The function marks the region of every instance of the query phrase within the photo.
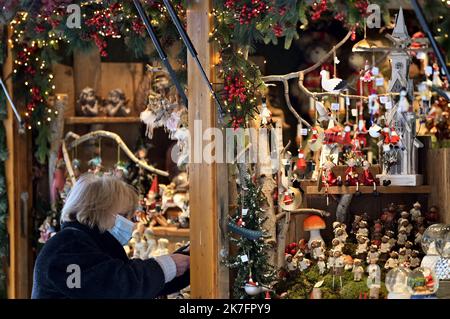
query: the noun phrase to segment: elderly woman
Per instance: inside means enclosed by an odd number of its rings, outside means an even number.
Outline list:
[[[117,178],[106,176],[100,177],[89,174],[80,177],[71,190],[62,211],[61,220],[62,230],[50,239],[43,248],[38,257],[35,265],[32,298],[152,298],[178,291],[189,284],[189,257],[181,253],[163,256],[146,260],[128,259],[123,247],[130,239],[135,225],[128,219],[137,203],[137,195],[131,187]]]

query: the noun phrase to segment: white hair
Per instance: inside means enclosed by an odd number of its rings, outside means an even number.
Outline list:
[[[134,209],[138,201],[138,197],[136,192],[132,187],[116,177],[110,176],[97,176],[91,173],[80,176],[70,191],[62,210],[61,219],[61,223],[66,222],[77,221],[92,228],[96,225],[102,233],[103,232],[113,227],[116,214],[130,214]]]

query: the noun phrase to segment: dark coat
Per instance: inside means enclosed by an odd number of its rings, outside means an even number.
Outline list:
[[[164,274],[158,263],[153,259],[143,260],[129,259],[120,243],[108,232],[101,233],[97,228],[92,229],[77,222],[62,224],[62,230],[50,239],[42,249],[36,261],[34,272],[32,299],[91,298],[153,298],[175,292],[189,285],[189,272],[165,284]],[[69,288],[68,279],[74,272],[67,267],[72,264],[78,265],[80,269],[80,288]]]

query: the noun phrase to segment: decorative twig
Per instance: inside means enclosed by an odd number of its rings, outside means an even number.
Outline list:
[[[317,214],[323,217],[327,217],[330,216],[330,213],[326,211],[317,209],[309,208],[301,208],[297,209],[290,210],[284,209],[282,209],[282,212],[276,215],[277,221],[278,221],[285,217],[286,216],[287,218],[287,213],[289,213],[289,215],[306,214],[312,213],[313,214]]]
[[[153,166],[148,164],[144,161],[138,159],[128,147],[124,142],[120,136],[115,133],[109,131],[101,130],[97,130],[81,136],[72,132],[68,132],[65,139],[66,141],[70,138],[75,139],[68,145],[68,149],[71,149],[89,140],[94,139],[99,137],[103,137],[111,139],[115,141],[118,145],[125,153],[131,160],[143,168],[153,173],[163,176],[169,176],[168,172],[157,169]]]

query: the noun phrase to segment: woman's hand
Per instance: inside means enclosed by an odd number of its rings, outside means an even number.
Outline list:
[[[190,267],[190,257],[182,254],[173,254],[169,256],[172,258],[176,265],[176,277],[178,277],[184,274]]]

